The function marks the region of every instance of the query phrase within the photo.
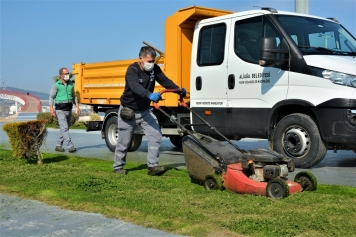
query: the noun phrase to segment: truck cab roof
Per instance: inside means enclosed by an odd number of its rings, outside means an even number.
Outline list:
[[[321,17],[313,15],[299,13],[286,11],[278,11],[280,10],[276,9],[277,12],[274,12],[270,10],[265,9],[262,9],[258,10],[249,10],[240,12],[232,13],[227,15],[219,16],[217,17],[204,19],[200,21],[198,21],[198,23],[202,23],[214,21],[223,19],[227,18],[245,16],[251,15],[255,15],[262,14],[267,15],[271,14],[276,15],[287,15],[294,16],[309,17],[319,19],[327,20],[332,22],[339,23],[336,19],[333,18]]]

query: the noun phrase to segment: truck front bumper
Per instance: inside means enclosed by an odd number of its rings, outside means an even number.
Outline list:
[[[325,108],[317,108],[314,112],[317,118],[318,123],[322,137],[331,147],[344,150],[352,150],[356,152],[356,103],[354,108]]]

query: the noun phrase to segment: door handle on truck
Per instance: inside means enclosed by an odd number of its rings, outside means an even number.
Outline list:
[[[196,90],[201,90],[202,86],[202,80],[201,76],[199,76],[197,77],[196,78],[195,86],[196,84]]]
[[[235,78],[234,74],[230,74],[228,77],[228,88],[231,89],[229,90],[234,89],[235,85]]]

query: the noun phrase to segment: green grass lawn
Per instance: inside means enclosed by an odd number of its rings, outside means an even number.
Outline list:
[[[317,191],[297,193],[280,200],[273,200],[266,197],[247,195],[241,195],[224,191],[207,191],[200,185],[191,183],[186,170],[170,169],[163,176],[157,177],[147,176],[146,164],[134,163],[129,163],[125,166],[129,171],[128,175],[120,176],[113,173],[112,168],[113,162],[96,159],[72,157],[65,154],[44,154],[44,165],[37,165],[35,161],[29,163],[25,160],[12,158],[12,151],[0,149],[0,192],[40,201],[67,209],[99,213],[143,226],[183,235],[194,236],[356,236],[356,188],[333,185],[318,185]]]
[[[78,122],[74,123],[74,124],[70,126],[70,129],[86,129],[86,127],[84,123],[80,122]],[[50,124],[46,124],[47,129],[48,128],[52,128],[59,129],[59,126],[58,125]]]

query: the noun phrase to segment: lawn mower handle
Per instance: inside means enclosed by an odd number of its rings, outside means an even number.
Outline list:
[[[193,110],[184,102],[182,97],[180,97],[179,104],[181,106],[186,108],[193,114],[198,118],[206,125],[216,132],[218,134],[226,141],[235,148],[242,153],[246,153],[246,151],[240,148],[235,144],[233,143],[221,133],[213,126],[211,125],[206,121],[198,114]],[[184,91],[181,89],[168,89],[160,91],[160,95],[167,92],[173,92],[177,93],[182,92]],[[153,105],[155,108],[159,110],[167,116],[170,117],[166,112],[161,109],[157,102],[154,102]],[[183,126],[178,123],[175,123],[184,131],[189,131],[183,127],[185,126]]]
[[[202,122],[213,130],[223,138],[231,145],[236,148],[236,149],[242,153],[246,153],[246,151],[240,148],[235,144],[233,143],[222,134],[214,127],[207,122],[193,110],[184,102],[182,97],[180,97],[179,104],[181,106],[186,108],[193,114],[199,118]],[[169,92],[180,93],[184,91],[181,89],[166,89],[159,92],[161,96],[164,93]],[[155,109],[159,110],[165,115],[169,118],[171,117],[170,115],[166,113],[163,109],[161,109],[157,102],[153,102],[153,105]],[[183,132],[187,132],[190,136],[191,135],[193,134],[183,126],[176,121],[174,120],[170,120],[174,123],[181,128]],[[198,142],[203,146],[205,145],[198,141]]]
[[[164,90],[163,90],[159,92],[160,94],[161,95],[167,92],[179,93],[183,92],[183,89],[166,89]],[[184,107],[188,107],[187,106],[183,100],[183,99],[181,96],[179,101],[181,102],[179,104]],[[159,107],[158,102],[153,102],[153,105],[155,109],[159,109],[160,105]]]

